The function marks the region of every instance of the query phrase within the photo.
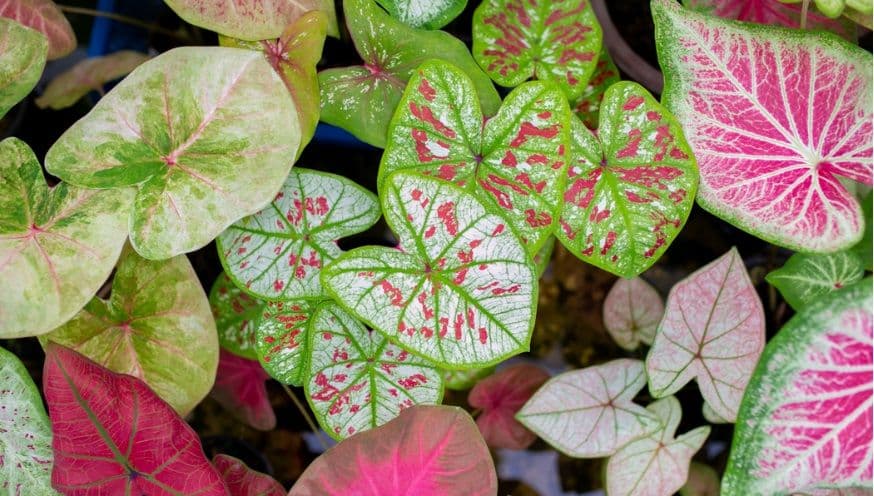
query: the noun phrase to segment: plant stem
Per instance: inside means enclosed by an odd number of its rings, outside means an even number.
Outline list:
[[[809,0],[802,0],[802,6],[800,24],[800,29],[805,31],[806,27],[807,20],[809,5]]]
[[[101,11],[93,9],[66,5],[62,4],[58,4],[59,9],[64,12],[72,14],[86,15],[96,17],[104,17],[119,22],[143,28],[151,32],[156,32],[178,39],[187,40],[189,38],[178,33],[161,27],[154,24],[147,23],[134,18],[114,13]]]
[[[304,418],[310,428],[313,432],[323,450],[325,451],[329,448],[320,435],[320,430],[316,425],[309,413],[307,409],[302,403],[297,396],[287,385],[280,382],[282,387],[295,405]]]

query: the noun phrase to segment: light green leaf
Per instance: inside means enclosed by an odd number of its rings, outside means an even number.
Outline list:
[[[789,305],[797,311],[828,293],[849,285],[861,279],[864,275],[863,261],[854,252],[846,251],[830,254],[811,254],[797,253],[791,256],[784,266],[767,274],[766,278],[767,282],[776,287]]]
[[[824,14],[831,18],[837,18],[848,8],[852,9],[865,15],[870,18],[874,8],[872,8],[872,0],[815,0],[816,7]],[[803,0],[780,0],[787,3],[799,3]]]
[[[71,106],[91,91],[102,91],[104,84],[126,75],[150,58],[147,54],[125,50],[101,57],[86,58],[52,80],[43,92],[41,96],[35,99],[36,105],[41,108],[49,107],[55,110],[66,108]]]
[[[870,191],[861,199],[861,204],[864,216],[865,227],[862,239],[853,247],[851,251],[857,254],[862,260],[866,270],[871,271],[874,263],[874,255],[872,247],[872,231],[874,231],[874,220],[872,220],[872,192]]]
[[[0,54],[0,119],[4,116],[8,111],[31,91],[38,81],[45,65],[48,47],[47,39],[40,33],[24,26],[13,20],[0,17],[0,46],[4,47]]]
[[[487,367],[483,368],[478,368],[459,370],[452,370],[444,371],[443,375],[444,383],[446,389],[462,391],[470,389],[480,380],[492,374],[496,368],[493,367]]]
[[[314,304],[304,301],[292,301],[286,302],[278,301],[266,303],[254,326],[255,350],[259,361],[270,376],[282,383],[302,386],[307,378],[307,369],[309,356],[308,345],[309,320],[315,308]]]
[[[574,99],[571,103],[571,108],[581,120],[586,127],[593,130],[598,128],[600,110],[604,94],[609,87],[621,80],[620,74],[605,47],[602,47],[595,70],[585,88],[578,98]]]
[[[209,296],[210,307],[215,320],[220,346],[225,349],[237,355],[254,360],[258,358],[255,349],[255,322],[264,310],[265,302],[253,297],[236,287],[224,271],[218,276],[211,289]]]
[[[415,28],[432,29],[438,29],[446,25],[464,11],[468,0],[376,0],[380,5],[388,11],[391,16],[407,25]]]

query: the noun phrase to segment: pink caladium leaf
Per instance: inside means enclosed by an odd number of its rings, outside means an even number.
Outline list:
[[[697,167],[680,125],[673,116],[640,85],[630,82],[619,82],[607,89],[600,112],[597,137],[574,118],[572,124],[572,158],[568,171],[568,179],[557,237],[576,257],[613,273],[628,278],[637,276],[656,262],[679,233],[693,206],[698,179]]]
[[[230,496],[285,496],[287,493],[281,484],[268,475],[253,470],[240,460],[234,457],[223,454],[218,454],[213,457],[213,464],[222,477],[229,491]]]
[[[524,405],[541,385],[549,379],[549,373],[535,365],[522,363],[505,368],[495,374],[478,382],[468,394],[468,401],[472,408],[482,409],[477,419],[477,425],[486,442],[490,447],[520,450],[528,447],[536,440],[537,436],[514,418],[519,409]]]
[[[664,305],[661,297],[657,291],[643,279],[637,277],[632,279],[621,278],[616,281],[604,300],[603,311],[603,318],[606,329],[617,344],[625,350],[631,351],[637,348],[641,342],[651,346],[658,326],[664,313]]]
[[[791,28],[800,28],[800,21],[802,17],[802,8],[800,4],[785,3],[778,0],[682,0],[685,6],[698,11],[727,19],[781,26]],[[819,12],[811,5],[806,14],[806,29],[830,31],[852,41],[856,36],[856,29],[854,23],[846,19],[832,19]]]
[[[505,87],[514,87],[533,76],[542,80],[552,80],[558,84],[569,99],[577,99],[584,90],[595,68],[602,43],[602,31],[588,0],[484,0],[473,14],[473,53],[478,62],[495,82]]]
[[[41,108],[49,107],[57,111],[71,106],[91,91],[103,92],[104,84],[125,76],[138,66],[149,59],[148,55],[134,51],[124,50],[105,56],[88,58],[84,59],[66,71],[52,79],[40,97],[35,99],[36,105]]]
[[[264,310],[265,302],[249,295],[236,287],[228,276],[223,272],[218,277],[211,288],[209,296],[210,307],[215,320],[220,347],[242,357],[256,360],[258,356],[255,347],[255,322]]]
[[[723,482],[723,493],[758,495],[817,492],[831,488],[866,487],[869,494],[872,483],[872,405],[874,394],[872,375],[872,281],[868,278],[844,289],[824,295],[803,308],[788,322],[768,344],[747,389],[740,411],[730,458]]]
[[[527,403],[515,417],[555,448],[570,456],[580,458],[592,458],[608,456],[632,440],[651,433],[660,427],[659,419],[650,411],[634,403],[632,398],[647,384],[643,364],[640,360],[620,359],[600,365],[564,373],[549,380]]]
[[[827,34],[735,23],[689,11],[668,0],[654,0],[653,5],[659,59],[665,74],[664,102],[684,127],[700,169],[699,204],[710,212],[751,233],[778,245],[802,251],[832,252],[852,245],[862,237],[863,224],[861,206],[839,181],[844,178],[872,185],[872,55]]]
[[[661,427],[654,432],[625,444],[608,459],[606,471],[606,491],[611,496],[661,496],[673,494],[683,486],[687,479],[691,458],[703,445],[710,432],[710,426],[702,426],[675,438],[675,434],[680,422],[682,411],[680,403],[674,396],[668,396],[646,407],[661,420]]]
[[[658,327],[652,347],[647,356],[646,363],[650,392],[657,398],[672,395],[695,377],[706,402],[718,416],[731,422],[735,421],[744,391],[762,352],[765,341],[765,319],[763,307],[736,248],[732,248],[729,252],[676,284],[669,293],[664,317]]]
[[[600,110],[604,94],[609,87],[621,80],[620,74],[605,47],[601,51],[594,72],[585,88],[578,98],[574,99],[571,103],[571,108],[587,128],[594,130],[598,128]]]
[[[435,496],[487,496],[497,494],[497,477],[490,453],[470,416],[458,407],[419,405],[404,410],[399,417],[384,425],[352,437],[317,458],[304,472],[290,491],[288,496],[324,495],[329,496],[342,496],[353,494],[359,496],[408,495]]]
[[[528,349],[534,322],[537,292],[535,268],[519,239],[503,218],[487,209],[475,196],[445,181],[415,173],[399,171],[385,181],[381,199],[387,222],[401,241],[402,248],[361,247],[342,255],[323,270],[322,281],[329,294],[355,315],[400,345],[448,369],[485,367]]]
[[[209,396],[216,400],[229,412],[235,417],[253,428],[266,431],[271,430],[276,426],[276,418],[268,397],[265,382],[269,377],[259,362],[241,357],[223,349],[220,352],[219,363],[214,386]]]
[[[302,301],[267,302],[254,324],[254,339],[257,358],[270,376],[283,383],[302,387],[307,376],[307,361],[310,354],[308,347],[309,320],[316,307],[312,302]]]
[[[46,38],[38,32],[24,26],[13,20],[0,17],[0,43],[5,47],[0,56],[0,63],[3,69],[0,79],[0,118],[30,93],[41,77],[46,61],[46,56],[48,44]]]
[[[506,98],[497,115],[485,122],[475,95],[473,83],[462,71],[448,63],[434,60],[421,65],[410,80],[390,126],[388,141],[380,166],[378,182],[381,192],[385,189],[385,178],[394,171],[412,169],[453,182],[473,193],[492,210],[504,215],[526,243],[529,253],[534,254],[545,244],[555,227],[566,175],[570,112],[566,99],[555,85],[545,82],[531,82],[518,87]]]
[[[48,41],[48,51],[47,56],[48,60],[58,59],[71,53],[76,47],[77,41],[71,25],[57,5],[51,0],[0,0],[0,17],[13,19],[19,23],[43,34]]]
[[[140,380],[132,376],[112,372],[69,349],[51,342],[48,346],[43,375],[43,389],[46,395],[52,426],[55,461],[52,473],[52,486],[67,495],[124,494],[226,496],[227,490],[222,479],[206,458],[196,433],[163,401]]]
[[[305,391],[309,402],[322,428],[333,437],[340,440],[359,432],[378,427],[393,419],[403,410],[418,404],[436,404],[441,401],[443,392],[442,372],[428,360],[416,356],[393,344],[380,333],[371,331],[333,302],[320,305],[311,318],[309,335],[310,355]]]

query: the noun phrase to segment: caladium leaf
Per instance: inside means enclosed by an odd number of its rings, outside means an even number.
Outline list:
[[[77,40],[70,24],[62,12],[52,0],[0,0],[0,18],[10,18],[25,26],[43,34],[48,43],[48,50],[47,55],[48,61],[63,57],[69,54],[76,48]],[[15,44],[7,44],[6,47],[15,47]]]
[[[474,96],[474,84],[461,70],[445,62],[432,60],[419,67],[408,84],[389,129],[389,142],[381,160],[378,182],[381,191],[385,190],[385,178],[394,171],[411,169],[454,182],[475,194],[483,203],[506,217],[525,242],[532,256],[546,242],[555,225],[566,173],[570,112],[566,99],[555,85],[543,82],[532,82],[521,86],[508,95],[497,115],[484,124],[483,114]]]
[[[219,254],[226,271],[239,287],[260,298],[274,300],[323,299],[323,292],[319,277],[322,267],[343,253],[337,245],[337,239],[365,231],[381,217],[377,197],[364,188],[341,176],[296,167],[287,177],[283,186],[270,204],[258,213],[240,220],[223,232],[217,240]]]
[[[472,408],[482,409],[477,419],[477,425],[486,442],[490,447],[520,450],[528,448],[538,437],[513,417],[545,381],[549,380],[549,373],[539,366],[523,363],[505,368],[493,375],[478,382],[468,394],[468,402]]]
[[[391,16],[407,25],[415,28],[432,29],[438,29],[444,26],[457,17],[465,8],[468,0],[430,0],[426,1],[416,0],[376,0]]]
[[[216,454],[213,459],[213,464],[222,477],[228,489],[231,496],[285,496],[286,492],[282,485],[268,475],[253,470],[240,460],[231,456],[223,454]]]
[[[631,82],[621,82],[613,85],[606,91],[600,112],[597,138],[574,117],[572,124],[572,160],[568,169],[569,180],[564,197],[564,206],[556,236],[575,255],[583,260],[620,276],[630,278],[640,274],[658,260],[681,230],[693,206],[698,179],[696,163],[679,124],[642,86]]]
[[[680,403],[674,396],[669,396],[647,406],[647,410],[655,414],[661,421],[661,428],[646,436],[627,443],[608,459],[606,471],[606,491],[611,496],[661,496],[674,493],[684,485],[687,479],[691,458],[703,445],[710,432],[710,426],[699,427],[676,438],[675,433],[679,424],[682,411]]]
[[[446,389],[462,391],[470,389],[480,380],[490,375],[494,372],[495,367],[486,367],[484,368],[476,368],[460,370],[452,370],[444,371],[444,386]]]
[[[10,495],[34,494],[47,495],[57,494],[51,488],[51,473],[53,458],[51,447],[51,427],[38,390],[25,367],[14,354],[0,347],[0,421],[2,437],[0,441],[0,491]]]
[[[363,65],[323,70],[319,75],[321,94],[321,121],[346,129],[362,141],[381,148],[385,146],[389,124],[408,81],[416,68],[429,58],[448,61],[462,69],[474,82],[477,95],[487,116],[493,116],[502,102],[490,80],[477,65],[462,42],[445,32],[416,30],[390,17],[371,0],[344,0],[344,11],[354,13],[346,17],[349,30],[359,54],[363,60]]]
[[[503,86],[514,87],[533,76],[538,79],[555,81],[569,99],[577,99],[584,90],[595,68],[602,43],[602,32],[597,19],[587,0],[531,0],[524,2],[517,0],[484,0],[473,14],[473,54],[479,64],[494,81]]]
[[[336,439],[343,439],[356,433],[377,427],[393,419],[403,410],[417,404],[436,404],[441,401],[443,392],[442,372],[431,363],[396,346],[379,333],[371,331],[334,303],[320,305],[311,319],[309,337],[310,357],[305,388],[307,398],[322,428]]]
[[[281,79],[258,52],[219,47],[184,47],[168,51],[140,66],[98,102],[90,112],[66,131],[50,149],[46,157],[46,169],[67,182],[85,187],[104,188],[139,185],[130,220],[130,235],[133,246],[143,257],[159,260],[200,248],[237,220],[260,210],[280,187],[291,166],[301,138],[295,107]]]
[[[558,450],[572,457],[589,458],[609,456],[632,440],[651,433],[660,427],[659,419],[650,411],[633,403],[633,397],[647,384],[643,364],[640,360],[618,359],[605,364],[567,372],[552,378],[532,397],[516,416],[518,420]]]
[[[706,421],[712,424],[730,423],[730,421],[722,417],[716,412],[712,408],[709,404],[705,402],[702,407],[702,415]]]
[[[309,356],[308,345],[309,320],[316,306],[304,301],[283,302],[267,302],[254,325],[255,347],[258,359],[270,376],[283,383],[302,386],[307,378],[307,361]]]
[[[864,214],[865,227],[863,237],[852,249],[862,260],[866,270],[871,271],[874,263],[872,244],[872,231],[874,231],[874,219],[872,219],[872,202],[874,202],[872,199],[872,191],[869,191],[861,201]]]
[[[815,0],[816,7],[826,15],[831,18],[837,18],[847,10],[851,9],[870,17],[872,13],[872,0]],[[791,3],[798,3],[802,0],[784,0]]]
[[[802,15],[801,5],[789,3],[783,1],[761,0],[683,0],[683,4],[687,7],[707,14],[727,19],[781,26],[791,28],[800,28]],[[852,41],[856,36],[856,29],[854,24],[846,19],[831,19],[819,12],[811,5],[806,14],[806,28],[813,30],[823,30],[832,32]]]
[[[190,23],[219,33],[223,35],[240,39],[254,41],[279,38],[282,34],[284,29],[309,11],[322,11],[328,18],[329,34],[335,37],[339,35],[333,1],[323,0],[167,0],[166,2],[181,18]]]
[[[222,272],[213,284],[209,296],[209,303],[215,320],[220,347],[240,356],[254,360],[258,358],[255,346],[255,322],[263,312],[266,302],[256,299],[237,288],[226,274]]]
[[[538,278],[542,277],[549,265],[555,246],[556,240],[554,236],[549,236],[546,241],[536,254],[534,254],[533,261],[536,267],[536,274]]]
[[[204,496],[226,496],[227,490],[221,478],[206,458],[196,434],[175,412],[138,378],[129,375],[113,373],[68,348],[50,342],[48,346],[43,375],[43,389],[46,395],[52,426],[55,461],[52,473],[52,485],[66,495],[117,494],[180,494]]]
[[[698,198],[699,205],[740,228],[781,246],[804,251],[832,252],[852,245],[861,237],[863,225],[859,204],[839,181],[839,176],[870,185],[872,181],[872,59],[869,53],[824,34],[729,22],[686,10],[670,0],[654,0],[653,5],[659,59],[665,74],[664,102],[682,124],[699,165],[701,177]]]
[[[501,217],[492,213],[472,195],[442,180],[407,172],[397,172],[386,180],[381,200],[387,223],[401,240],[402,249],[370,246],[355,249],[341,256],[323,270],[322,281],[327,291],[346,308],[397,343],[449,369],[485,367],[528,349],[534,321],[538,291],[535,270],[520,241]]]
[[[188,259],[182,256],[159,262],[143,259],[127,246],[121,255],[112,284],[112,292],[108,301],[95,296],[70,322],[39,338],[43,344],[52,341],[71,348],[115,372],[129,374],[143,381],[180,414],[187,414],[212,388],[218,363],[218,343],[216,329],[207,298]]]
[[[30,148],[19,139],[9,138],[0,142],[0,281],[7,281],[0,285],[0,338],[31,336],[46,333],[73,317],[97,291],[109,275],[121,251],[127,235],[126,218],[133,192],[127,188],[108,191],[87,190],[62,183],[52,188],[47,187],[40,165]]]
[[[255,429],[268,431],[276,427],[276,418],[268,397],[265,382],[269,377],[258,361],[243,358],[221,348],[215,383],[210,395],[235,417]]]
[[[660,295],[654,288],[641,278],[636,277],[632,279],[621,278],[616,281],[604,300],[603,317],[605,328],[617,344],[624,349],[631,351],[637,348],[642,342],[648,345],[652,344],[658,325],[664,313],[664,305]]]
[[[872,280],[868,278],[844,289],[822,296],[799,311],[768,344],[747,389],[740,411],[728,467],[723,480],[723,494],[771,495],[831,488],[867,487],[869,492],[872,484],[872,386]]]
[[[766,278],[767,282],[776,287],[789,305],[798,312],[806,305],[828,293],[849,285],[861,279],[864,275],[864,266],[861,258],[853,252],[846,251],[832,254],[809,254],[797,253],[791,256],[784,266],[767,274]]]
[[[705,400],[717,415],[731,422],[735,421],[744,391],[763,349],[765,340],[765,319],[763,307],[736,248],[732,248],[729,252],[677,283],[669,293],[664,317],[660,323],[646,361],[650,393],[658,399],[673,394],[695,377]]]
[[[620,74],[605,47],[600,52],[595,70],[582,93],[571,104],[572,109],[587,128],[595,130],[598,126],[600,110],[604,94],[609,87],[621,80]]]
[[[688,478],[685,484],[679,491],[679,496],[720,496],[720,478],[718,473],[711,467],[707,465],[692,461],[689,467]]]
[[[56,110],[72,106],[81,98],[91,91],[103,92],[103,85],[124,76],[149,59],[148,55],[134,51],[125,50],[101,57],[86,58],[53,79],[46,88],[40,97],[35,99],[36,105],[41,108],[49,107]]]
[[[39,80],[46,62],[47,44],[46,38],[39,33],[12,20],[0,17],[0,42],[6,48],[0,55],[0,119],[4,116],[12,107],[29,94]]]
[[[383,426],[359,434],[334,447],[311,463],[289,492],[289,496],[319,495],[340,496],[354,493],[360,496],[378,496],[388,494],[403,494],[461,496],[484,496],[497,494],[497,477],[491,456],[473,421],[465,411],[457,407],[420,405],[406,409],[395,419]]]

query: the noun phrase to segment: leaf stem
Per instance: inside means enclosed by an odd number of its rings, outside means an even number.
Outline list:
[[[310,428],[313,432],[323,450],[327,451],[328,447],[320,434],[320,430],[317,426],[306,408],[294,392],[285,384],[280,382],[280,384],[304,418]]]
[[[189,38],[178,33],[161,27],[152,23],[147,23],[131,17],[110,12],[106,12],[88,8],[67,5],[61,4],[57,4],[60,10],[67,13],[107,18],[119,22],[143,28],[151,32],[157,32],[181,40],[188,40]]]
[[[802,0],[802,6],[800,22],[800,29],[805,31],[806,27],[809,5],[809,0]]]

